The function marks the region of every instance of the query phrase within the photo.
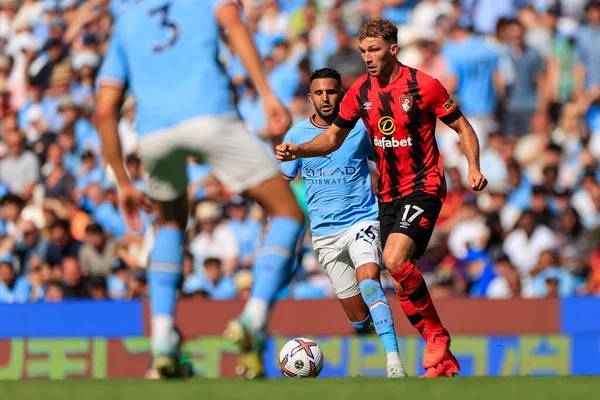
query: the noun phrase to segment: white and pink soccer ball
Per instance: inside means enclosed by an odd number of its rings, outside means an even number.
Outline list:
[[[310,339],[300,337],[288,341],[282,348],[279,355],[279,366],[281,371],[285,377],[296,378],[317,377],[320,373],[323,367],[324,360],[322,351],[316,342]]]

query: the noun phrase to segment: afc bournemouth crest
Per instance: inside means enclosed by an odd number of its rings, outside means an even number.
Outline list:
[[[400,103],[401,107],[405,113],[408,113],[412,107],[413,103],[413,96],[409,95],[404,95],[400,97]]]

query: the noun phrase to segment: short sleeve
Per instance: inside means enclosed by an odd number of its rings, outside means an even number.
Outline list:
[[[211,0],[211,2],[213,13],[213,14],[216,18],[222,7],[228,4],[232,4],[237,6],[240,7],[242,3],[238,0]]]
[[[125,54],[116,28],[109,42],[109,46],[101,66],[98,77],[98,85],[105,84],[115,86],[124,86],[127,82],[128,78],[127,73],[127,64]]]
[[[423,92],[426,98],[424,100],[429,106],[433,112],[440,120],[446,124],[449,124],[455,121],[462,116],[462,114],[456,103],[452,100],[447,91],[437,79],[431,79],[427,89]]]
[[[337,127],[344,129],[352,129],[360,118],[360,111],[359,106],[357,102],[357,97],[356,90],[353,85],[348,91],[344,97],[340,105],[340,111],[334,123]]]
[[[295,160],[283,162],[278,164],[282,175],[287,180],[291,181],[295,179],[298,173],[298,171],[301,165],[301,159],[297,159]],[[290,142],[296,144],[295,137],[294,139],[293,128],[285,135],[284,142]]]

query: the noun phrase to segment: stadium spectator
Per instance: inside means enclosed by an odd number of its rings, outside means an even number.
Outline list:
[[[18,276],[15,271],[14,264],[14,259],[10,254],[6,254],[0,257],[0,303],[22,303],[26,302],[30,299],[31,285],[25,276]]]
[[[52,280],[54,281],[50,281],[47,287],[44,299],[45,302],[62,302],[65,297],[64,293],[64,289],[60,281]]]
[[[85,236],[84,243],[79,254],[79,261],[83,276],[93,276],[108,277],[115,262],[117,247],[117,243],[113,238],[108,238],[100,225],[96,223],[89,224],[85,231]]]
[[[90,297],[89,289],[86,280],[82,275],[78,259],[72,256],[67,256],[62,259],[61,266],[63,279],[64,285],[63,283],[64,294],[65,298],[73,298],[78,299]]]
[[[223,270],[226,275],[231,275],[235,270],[239,263],[239,243],[230,226],[227,224],[222,223],[222,209],[215,201],[203,201],[198,204],[195,211],[195,218],[199,228],[196,235],[190,242],[189,248],[196,261],[196,268],[201,270],[205,259],[210,258],[217,258],[221,260],[223,264]]]
[[[7,147],[8,153],[4,158],[0,167],[0,180],[6,184],[11,193],[19,196],[24,199],[28,199],[30,197],[34,187],[40,178],[40,171],[39,162],[36,156],[30,151],[25,149],[24,145],[25,139],[23,134],[19,131],[15,129],[11,129],[5,125],[3,127],[3,138]]]
[[[77,260],[82,244],[80,241],[73,238],[70,231],[70,225],[68,221],[64,220],[57,220],[50,226],[51,244],[48,251],[47,260],[50,265],[54,266],[61,265],[64,258],[69,257]],[[77,268],[79,271],[79,266],[77,261]],[[72,265],[72,261],[68,263]]]
[[[13,237],[15,239],[12,253],[16,255],[20,262],[20,274],[26,274],[39,267],[46,262],[50,245],[48,241],[40,236],[39,230],[33,222],[29,220],[21,220],[17,226],[15,234]]]

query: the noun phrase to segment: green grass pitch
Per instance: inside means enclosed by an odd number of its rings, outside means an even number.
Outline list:
[[[424,379],[412,378],[393,380],[382,378],[308,379],[287,379],[252,381],[237,379],[197,379],[185,381],[99,380],[37,381],[10,381],[0,382],[0,399],[29,400],[147,400],[151,399],[196,400],[222,399],[293,400],[340,400],[359,399],[363,400],[410,399],[431,400],[435,399],[454,400],[532,400],[567,399],[590,400],[598,397],[600,392],[600,377],[490,377],[484,378]]]

